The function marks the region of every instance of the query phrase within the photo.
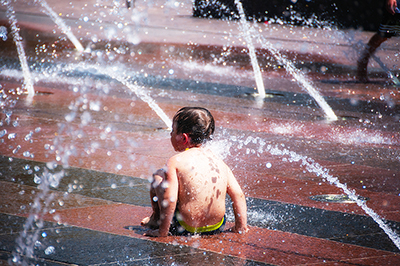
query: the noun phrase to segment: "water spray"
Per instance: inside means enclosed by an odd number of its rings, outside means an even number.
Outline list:
[[[315,100],[318,104],[323,110],[328,121],[336,121],[339,119],[335,114],[332,109],[317,90],[313,87],[311,83],[305,79],[303,75],[296,70],[292,63],[287,60],[281,56],[279,52],[275,49],[269,41],[265,40],[261,40],[261,36],[259,34],[258,42],[267,48],[274,56],[278,61],[284,65],[286,70],[298,81]],[[258,90],[258,96],[263,99],[266,96],[260,68],[258,64],[255,52],[254,46],[252,42],[250,34],[251,30],[245,16],[244,10],[242,4],[239,0],[235,0],[235,3],[239,10],[241,29],[244,35],[244,37],[248,46],[249,52]]]
[[[277,147],[266,143],[262,138],[256,137],[247,137],[245,140],[236,136],[234,137],[230,137],[230,142],[238,142],[238,149],[241,149],[242,147],[251,143],[259,145],[257,152],[262,153],[267,152],[274,156],[283,156],[286,162],[297,162],[309,172],[315,174],[324,181],[340,189],[363,210],[368,215],[372,218],[387,235],[400,251],[400,237],[373,209],[369,208],[364,200],[352,189],[348,188],[346,184],[341,183],[338,178],[329,174],[329,170],[326,169],[309,157],[298,154],[285,148],[281,149]]]
[[[262,44],[263,48],[268,49],[277,60],[281,64],[285,67],[286,71],[294,77],[295,79],[314,99],[322,109],[324,111],[326,119],[329,121],[337,121],[338,118],[332,109],[322,96],[314,87],[310,81],[308,81],[300,71],[294,67],[293,63],[283,57],[277,49],[273,47],[273,45],[267,40],[263,38],[259,35],[259,40]]]
[[[240,28],[244,36],[249,52],[249,54],[254,73],[257,89],[259,98],[265,98],[266,94],[265,95],[265,90],[261,72],[257,59],[254,46],[250,35],[251,30],[249,24],[249,22],[247,22],[243,7],[241,1],[237,0],[235,0],[235,4],[237,7],[239,12],[240,20]]]
[[[389,78],[392,79],[393,82],[396,87],[400,87],[400,82],[399,80],[391,71],[380,59],[380,58],[375,55],[370,56],[376,61],[383,70],[387,73]]]
[[[39,1],[41,5],[45,10],[44,11],[57,25],[62,31],[69,38],[76,48],[79,53],[83,52],[84,50],[83,46],[81,44],[72,32],[69,26],[67,26],[63,20],[52,10],[45,0],[41,0]]]
[[[1,0],[1,4],[7,8],[6,14],[10,22],[14,42],[16,46],[24,77],[24,81],[23,86],[27,91],[28,97],[28,101],[31,101],[35,93],[33,85],[33,81],[28,64],[25,52],[22,41],[22,38],[19,33],[20,30],[17,24],[17,20],[14,14],[15,14],[10,0]]]
[[[139,98],[143,101],[148,104],[148,105],[161,119],[165,124],[168,130],[172,130],[172,121],[158,105],[151,96],[137,85],[129,81],[127,76],[120,72],[118,72],[108,68],[105,68],[94,65],[87,66],[83,64],[79,64],[77,65],[71,65],[70,67],[61,69],[64,71],[74,70],[78,68],[82,68],[88,70],[93,69],[102,75],[109,77],[116,80],[130,89]]]

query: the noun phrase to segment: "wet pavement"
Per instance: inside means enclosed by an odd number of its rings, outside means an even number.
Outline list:
[[[342,31],[259,23],[258,31],[286,58],[293,62],[320,92],[338,116],[338,121],[328,122],[317,104],[261,43],[256,43],[266,89],[266,99],[254,98],[255,82],[237,22],[192,18],[190,2],[156,1],[149,4],[137,3],[131,14],[107,1],[80,1],[48,1],[49,5],[62,17],[87,50],[81,55],[36,3],[13,2],[37,93],[31,102],[21,91],[23,79],[15,46],[11,37],[1,43],[0,75],[2,95],[0,136],[0,183],[2,194],[0,198],[0,264],[12,264],[12,259],[40,265],[400,265],[399,249],[376,221],[382,218],[390,230],[400,233],[400,127],[399,92],[376,62],[371,62],[370,83],[357,83],[354,79],[357,51],[360,40],[365,43],[373,33],[352,30]],[[167,126],[140,96],[146,92],[170,118],[181,107],[199,105],[208,108],[215,117],[217,125],[215,145],[235,174],[247,197],[250,232],[244,236],[226,232],[218,236],[149,238],[142,235],[145,230],[139,225],[142,218],[151,213],[147,178],[173,154]],[[376,53],[388,67],[396,72],[399,47],[396,39],[391,39]],[[359,196],[366,209],[347,199],[333,196],[345,194],[334,178]],[[228,224],[233,222],[231,203],[227,200]],[[6,26],[5,6],[0,6],[0,21]],[[326,202],[319,199],[323,195],[332,195]],[[372,217],[365,212],[372,210]]]

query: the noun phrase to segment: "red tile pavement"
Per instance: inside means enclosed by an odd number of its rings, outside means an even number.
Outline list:
[[[143,116],[160,121],[148,106],[138,99],[129,99],[101,95],[102,109],[93,119],[91,124],[83,126],[77,117],[77,123],[70,123],[61,131],[59,122],[65,122],[65,115],[70,112],[68,108],[80,95],[69,90],[46,86],[37,87],[37,90],[51,94],[42,93],[35,97],[31,107],[21,99],[14,108],[12,118],[19,121],[18,127],[3,125],[8,129],[8,133],[17,133],[16,137],[11,139],[3,138],[4,142],[0,144],[3,155],[25,158],[22,151],[28,151],[35,156],[33,160],[45,162],[54,161],[54,151],[47,147],[57,141],[64,147],[71,147],[76,151],[68,157],[68,165],[89,169],[147,178],[157,167],[162,167],[167,159],[174,153],[169,141],[169,133],[163,130],[157,131],[152,130],[139,132],[114,129],[110,133],[106,133],[106,125],[115,126],[108,121],[115,115],[137,117]],[[240,150],[236,157],[227,157],[227,162],[233,169],[235,174],[249,196],[326,209],[361,214],[365,214],[356,204],[340,204],[315,202],[309,199],[311,195],[342,193],[342,191],[324,181],[295,162],[290,163],[283,160],[284,156],[271,155],[265,152],[259,157],[256,152],[245,153]],[[400,198],[396,195],[398,180],[396,170],[384,169],[362,165],[352,165],[347,160],[340,159],[341,148],[337,146],[328,138],[324,140],[325,149],[339,154],[316,162],[329,169],[330,174],[357,191],[362,196],[370,198],[367,204],[381,216],[390,220],[400,221],[400,212],[396,206],[400,206]],[[268,118],[253,114],[249,120],[249,115],[214,109],[217,124],[234,129],[250,131],[265,127],[254,122],[260,121],[267,126],[270,122],[275,125],[286,119]],[[323,138],[325,134],[316,135],[321,127],[330,130],[328,125],[294,121],[301,128],[308,127],[317,133],[307,136],[310,140]],[[170,117],[181,106],[174,104],[160,102],[160,105]],[[34,134],[31,142],[24,140],[25,135],[39,126],[41,130],[38,134]],[[291,135],[301,139],[305,137],[294,130]],[[86,93],[86,98],[96,100],[97,95]],[[15,83],[6,82],[2,88],[14,87]],[[272,141],[281,134],[275,132],[267,141]],[[248,147],[257,151],[259,145],[253,144]],[[320,152],[317,149],[306,150],[311,154]],[[96,149],[88,145],[94,142],[99,144]],[[14,154],[13,150],[20,144],[20,151]],[[389,131],[383,133],[389,135],[398,133]],[[266,162],[271,163],[271,168],[266,168]],[[123,167],[120,169],[115,168],[119,163]],[[345,126],[339,126],[343,132]],[[302,147],[298,147],[301,153]]]
[[[390,252],[376,250],[368,248],[321,239],[283,232],[253,227],[248,234],[241,235],[226,232],[221,235],[208,237],[175,237],[155,238],[143,237],[141,229],[136,232],[124,228],[131,225],[135,229],[140,223],[141,219],[151,213],[150,208],[139,207],[125,204],[112,204],[77,208],[66,208],[44,216],[45,220],[54,221],[55,216],[57,222],[103,232],[147,239],[175,245],[185,245],[228,255],[279,265],[289,265],[308,264],[313,265],[333,262],[337,265],[347,265],[355,260],[371,263],[375,263],[379,260],[382,265],[394,265],[400,262],[400,256]]]

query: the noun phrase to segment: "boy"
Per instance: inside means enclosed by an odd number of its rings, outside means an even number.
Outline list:
[[[225,201],[226,193],[232,198],[235,217],[235,225],[231,230],[238,233],[244,233],[248,231],[247,224],[247,210],[245,197],[237,181],[228,166],[208,149],[202,146],[205,142],[211,139],[215,126],[214,118],[207,109],[199,107],[184,107],[177,112],[173,119],[173,128],[171,134],[171,142],[175,150],[181,153],[170,158],[167,162],[165,168],[159,170],[153,175],[154,179],[150,190],[150,194],[153,211],[152,215],[142,220],[141,225],[151,228],[144,235],[151,236],[183,235],[198,234],[214,234],[222,232],[225,224]]]

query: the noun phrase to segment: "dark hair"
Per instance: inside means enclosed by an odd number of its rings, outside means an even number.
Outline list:
[[[215,122],[213,117],[211,113],[207,109],[200,107],[183,107],[174,115],[173,121],[176,125],[177,134],[183,133],[187,133],[191,139],[192,144],[200,144],[210,140],[213,133],[215,129]]]

